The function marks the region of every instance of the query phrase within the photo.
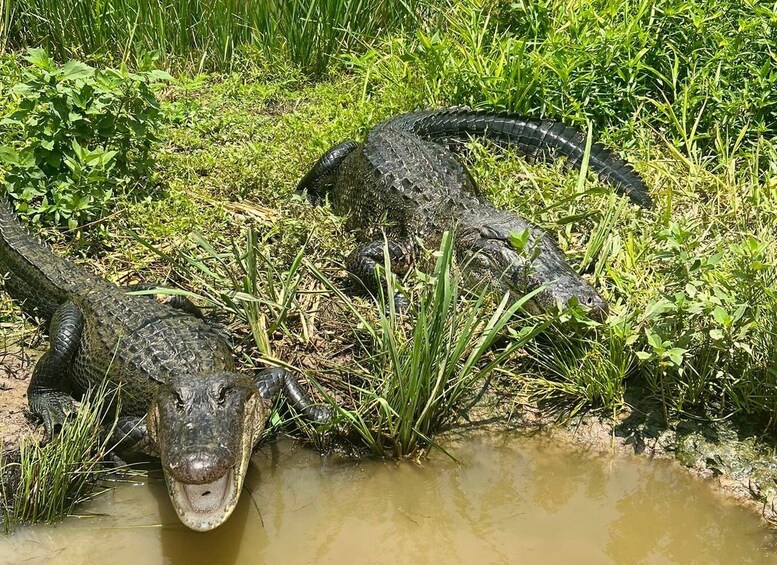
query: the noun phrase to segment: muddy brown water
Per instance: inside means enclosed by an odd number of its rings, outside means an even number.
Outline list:
[[[773,536],[751,512],[724,500],[708,484],[691,477],[669,462],[617,457],[595,457],[554,446],[546,439],[510,436],[466,440],[450,446],[461,466],[437,454],[421,466],[374,461],[347,461],[326,457],[288,441],[263,448],[254,458],[248,486],[234,515],[225,525],[209,533],[190,532],[178,523],[161,482],[119,486],[79,509],[85,517],[69,519],[55,527],[27,527],[0,541],[0,563],[17,564],[51,563],[74,564],[247,564],[271,562],[292,563],[447,563],[704,564],[777,563]]]

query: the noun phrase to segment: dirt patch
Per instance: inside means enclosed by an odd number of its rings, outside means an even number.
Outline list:
[[[22,436],[33,432],[35,428],[28,416],[27,389],[35,363],[40,355],[39,351],[26,349],[16,344],[0,349],[0,405],[0,436],[4,455],[16,449]]]

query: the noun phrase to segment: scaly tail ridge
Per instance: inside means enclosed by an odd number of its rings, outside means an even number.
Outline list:
[[[465,141],[472,137],[484,137],[497,143],[517,148],[525,155],[535,159],[550,160],[563,155],[569,166],[580,169],[584,156],[586,143],[585,136],[577,129],[557,121],[522,117],[511,113],[452,108],[445,110],[429,110],[402,115],[384,122],[384,127],[412,132],[428,140],[440,142]],[[641,207],[649,208],[653,205],[646,183],[634,170],[631,165],[617,157],[601,144],[592,143],[588,166],[603,180],[613,185],[617,192],[628,196]]]

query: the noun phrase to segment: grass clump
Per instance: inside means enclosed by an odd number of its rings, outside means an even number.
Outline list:
[[[345,376],[351,409],[338,408],[340,416],[373,455],[401,458],[420,456],[435,444],[435,436],[458,420],[468,400],[472,400],[485,385],[491,373],[542,331],[551,322],[526,319],[518,331],[511,326],[533,293],[511,302],[507,295],[496,305],[488,303],[486,291],[473,300],[460,297],[458,279],[453,271],[453,242],[447,232],[443,238],[432,275],[418,292],[411,294],[413,307],[407,317],[396,313],[393,300],[380,296],[377,301],[377,323],[350,306],[351,311],[359,320],[353,334],[358,346],[353,363]],[[386,296],[394,296],[395,278],[389,274],[386,278]],[[319,274],[320,280],[333,291],[334,286]],[[385,273],[390,273],[390,264],[387,257]]]
[[[466,104],[476,107],[506,109],[527,115],[554,117],[584,126],[590,119],[598,132],[609,128],[624,130],[617,142],[631,145],[635,125],[643,121],[686,151],[696,147],[710,153],[730,154],[738,149],[749,150],[762,137],[773,140],[777,133],[777,72],[775,66],[777,35],[772,1],[720,2],[713,0],[587,0],[572,3],[559,0],[504,2],[472,0],[465,2],[442,2],[441,15],[424,23],[416,38],[397,37],[354,61],[367,72],[373,89],[402,83],[419,105]]]
[[[625,404],[626,379],[637,371],[637,357],[631,346],[637,337],[632,335],[629,339],[623,335],[624,325],[614,322],[584,331],[575,331],[571,320],[567,320],[564,326],[555,324],[526,346],[528,363],[515,379],[520,387],[524,388],[531,398],[546,407],[551,405],[573,416],[587,409],[601,409],[615,415]]]
[[[278,231],[272,229],[261,237],[255,228],[249,227],[245,233],[244,246],[234,241],[228,250],[217,250],[213,243],[199,234],[193,234],[186,248],[178,248],[174,254],[165,253],[145,240],[139,239],[145,246],[175,267],[178,278],[188,286],[199,289],[197,293],[181,290],[160,288],[152,291],[157,294],[181,294],[216,310],[222,316],[226,315],[236,334],[243,335],[241,348],[249,365],[261,366],[265,362],[283,366],[288,365],[275,356],[273,346],[278,334],[292,335],[286,323],[289,317],[299,317],[298,297],[305,270],[303,266],[304,246],[298,250],[287,267],[283,268],[269,257],[270,249],[267,243]]]
[[[104,385],[89,392],[84,398],[74,416],[67,420],[59,433],[44,446],[30,436],[23,438],[17,454],[0,461],[0,490],[4,523],[7,532],[16,525],[55,522],[71,514],[76,505],[92,497],[95,493],[96,482],[103,472],[102,461],[111,448],[109,442],[112,426],[104,427],[108,409],[115,394]]]
[[[140,59],[147,52],[158,52],[171,64],[192,66],[200,70],[223,70],[232,68],[243,59],[252,58],[251,51],[263,52],[276,60],[290,60],[310,73],[319,74],[324,72],[334,56],[346,50],[354,50],[372,42],[376,36],[409,20],[415,10],[416,1],[391,2],[386,0],[268,0],[248,1],[226,0],[163,0],[151,3],[141,0],[107,0],[100,2],[85,0],[8,0],[4,27],[0,18],[1,39],[15,48],[43,45],[61,58],[77,56],[112,57],[119,51],[121,60]]]

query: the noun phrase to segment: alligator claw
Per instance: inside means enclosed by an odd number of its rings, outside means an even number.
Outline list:
[[[309,414],[309,418],[314,424],[319,425],[329,424],[334,420],[335,412],[332,406],[326,405],[311,407]]]
[[[69,415],[75,412],[76,404],[72,397],[64,393],[58,392],[52,392],[38,396],[34,400],[34,413],[43,419],[44,433],[43,444],[48,443],[61,429]]]
[[[406,313],[410,308],[410,303],[408,299],[401,293],[397,292],[394,296],[394,307],[396,312],[402,314]]]

